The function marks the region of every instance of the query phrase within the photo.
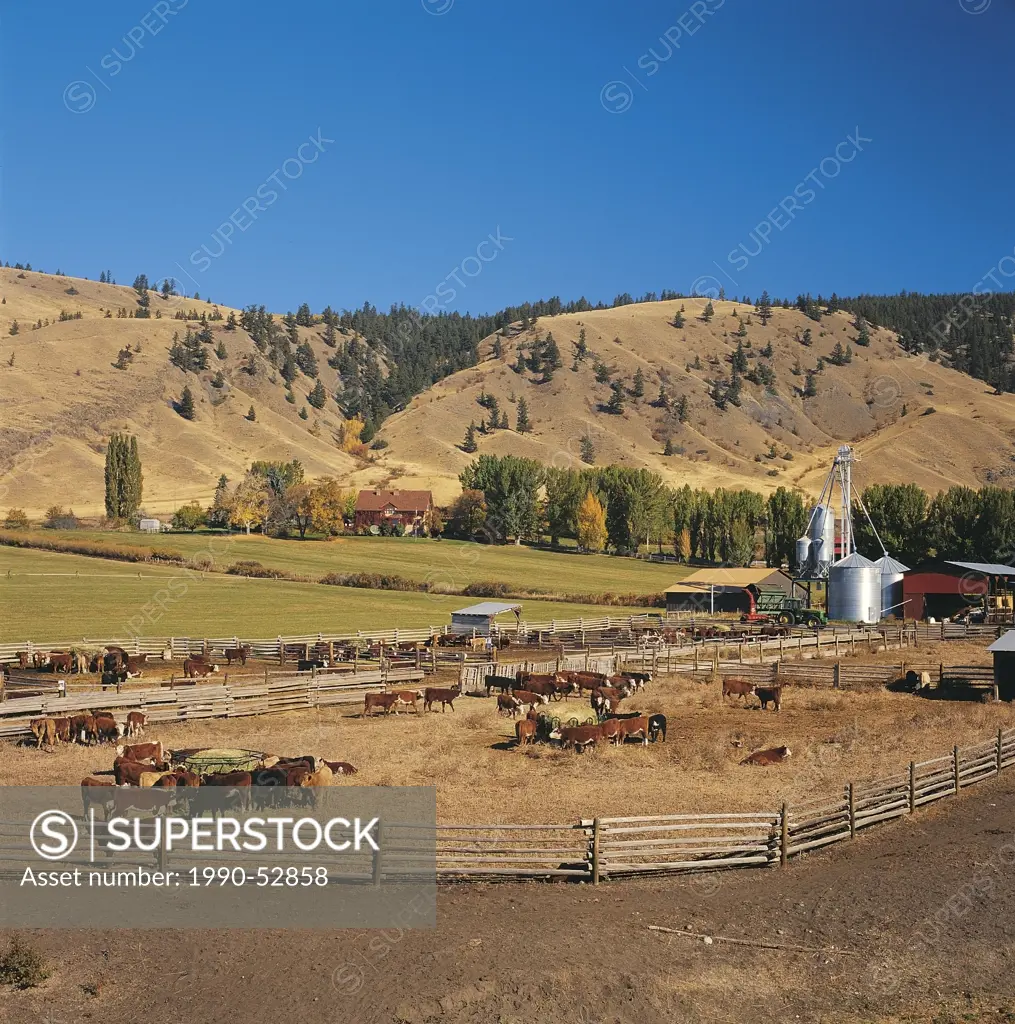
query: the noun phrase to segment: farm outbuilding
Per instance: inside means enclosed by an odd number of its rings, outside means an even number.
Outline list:
[[[1001,564],[930,559],[904,573],[902,583],[904,616],[911,619],[947,618],[975,607],[989,608],[994,599],[1001,600],[1010,594],[1011,585],[1015,578],[1015,567]]]
[[[1015,630],[1009,630],[988,648],[993,655],[994,684],[996,688],[998,699],[1012,702],[1015,698]]]
[[[520,619],[521,605],[513,603],[489,602],[484,602],[456,611],[452,613],[451,632],[457,634],[487,636],[491,634],[494,621],[497,616],[509,612],[514,612],[516,619]]]
[[[153,518],[144,518],[139,521],[139,531],[147,533],[160,533],[162,528],[161,520]]]
[[[716,612],[749,613],[761,594],[782,592],[786,597],[798,596],[793,579],[784,570],[771,568],[724,568],[720,567],[696,570],[679,583],[665,590],[667,611],[690,611],[702,614]]]

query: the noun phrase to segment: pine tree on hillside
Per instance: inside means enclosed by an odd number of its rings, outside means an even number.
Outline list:
[[[747,373],[748,365],[747,358],[742,343],[738,342],[737,348],[733,354],[732,359],[732,366],[734,371],[739,374]]]
[[[687,422],[688,416],[688,401],[686,395],[682,395],[677,404],[677,414],[679,422],[683,423]]]
[[[318,379],[315,384],[307,399],[311,406],[319,410],[324,409],[327,398],[327,392],[322,382]]]
[[[216,348],[216,355],[219,360],[225,360],[227,357],[227,352],[223,342],[220,340]]]
[[[467,453],[475,453],[478,449],[478,444],[476,438],[476,426],[473,421],[467,429],[462,446],[462,450]]]
[[[225,329],[228,331],[235,331],[238,325],[234,311],[230,311],[225,324]]]
[[[761,322],[763,326],[767,325],[772,316],[772,304],[767,290],[765,290],[759,299],[756,308]]]
[[[526,433],[531,432],[531,426],[528,413],[527,403],[524,397],[519,399],[517,409],[516,429],[518,433]]]
[[[589,465],[594,465],[596,460],[596,450],[591,437],[586,433],[580,440],[580,457],[583,462]]]
[[[254,422],[256,419],[256,413],[255,409],[253,405],[251,405],[245,418],[250,422]]]
[[[299,326],[310,327],[313,323],[313,318],[308,304],[305,303],[300,306],[295,318],[296,322]]]
[[[177,406],[177,412],[184,418],[192,421],[195,417],[195,405],[192,393],[189,386],[185,386],[182,393],[180,400]]]
[[[675,450],[672,439],[668,435],[664,443],[663,454],[665,457],[669,457],[675,454]]]
[[[710,323],[714,315],[714,308],[710,299],[704,309],[701,318],[705,323]]]
[[[644,373],[639,365],[634,375],[632,390],[632,395],[636,398],[640,398],[644,397],[645,391],[645,384]]]
[[[615,415],[619,415],[623,413],[624,409],[624,387],[622,382],[618,380],[611,383],[611,396],[606,407],[608,412]]]

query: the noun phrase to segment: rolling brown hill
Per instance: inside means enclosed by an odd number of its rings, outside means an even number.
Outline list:
[[[497,431],[479,438],[479,452],[526,455],[554,465],[580,467],[580,438],[592,437],[597,464],[624,463],[656,470],[674,484],[748,486],[767,491],[781,485],[819,490],[838,444],[854,443],[862,458],[856,482],[915,482],[932,492],[953,484],[1012,483],[1015,466],[1015,395],[995,396],[987,385],[922,356],[907,355],[888,330],[871,330],[869,347],[858,347],[851,316],[840,311],[814,322],[797,310],[777,309],[764,328],[752,307],[730,301],[714,302],[715,316],[709,324],[700,318],[706,299],[684,299],[544,318],[533,329],[502,341],[502,355],[494,358],[492,338],[483,343],[481,364],[446,378],[387,421],[380,435],[390,443],[382,462],[393,478],[435,483],[443,496],[455,491],[457,473],[473,458],[460,449],[467,425],[488,415],[476,400],[484,392],[495,396],[515,427],[517,399],[525,397],[533,432]],[[710,396],[710,379],[731,377],[730,358],[742,341],[751,367],[766,361],[776,373],[773,389],[743,381],[741,404],[720,410]],[[622,416],[605,412],[610,386],[596,381],[591,355],[573,370],[571,354],[583,328],[588,346],[630,389],[638,367],[646,380],[644,399],[628,398]],[[552,331],[564,364],[546,384],[536,374],[514,372],[515,351]],[[828,363],[836,342],[853,347],[852,362],[839,366]],[[820,357],[826,364],[815,379],[817,396],[803,398],[806,370],[815,369]],[[681,395],[687,398],[687,419],[680,423],[674,408]],[[661,383],[671,397],[669,410],[656,404]],[[671,326],[680,306],[685,307],[683,328]],[[809,327],[813,337],[809,348],[799,341]],[[678,454],[662,455],[667,437]],[[748,337],[737,338],[740,324],[743,317]],[[771,345],[770,358],[758,354]]]
[[[863,458],[857,482],[915,481],[933,492],[951,484],[1009,483],[1015,467],[1015,396],[994,396],[986,385],[921,356],[906,355],[888,330],[872,331],[869,348],[857,347],[850,317],[840,312],[815,323],[796,310],[777,309],[765,328],[751,306],[718,301],[710,324],[700,319],[704,299],[675,300],[544,318],[534,328],[502,339],[502,354],[494,357],[494,338],[482,343],[480,364],[441,381],[388,420],[379,434],[389,447],[357,458],[339,449],[342,415],[332,398],[317,412],[305,401],[314,381],[301,374],[294,385],[295,405],[287,402],[283,383],[242,330],[227,331],[224,320],[213,320],[209,370],[188,375],[168,362],[173,335],[188,327],[173,315],[191,310],[228,316],[229,307],[151,292],[153,319],[116,318],[117,310],[137,308],[133,288],[0,267],[0,507],[19,506],[36,516],[55,503],[87,516],[102,513],[104,446],[111,431],[134,432],[140,439],[145,478],[144,508],[163,515],[189,499],[209,502],[221,472],[236,481],[254,459],[300,458],[311,478],[331,473],[352,486],[397,485],[433,488],[443,502],[458,493],[457,474],[472,459],[460,447],[467,425],[487,415],[476,400],[483,391],[496,396],[514,428],[518,398],[525,397],[534,431],[524,435],[508,429],[479,437],[480,452],[524,454],[558,466],[580,466],[580,440],[591,436],[598,464],[616,462],[655,469],[674,484],[819,488],[837,444],[855,442]],[[710,380],[729,377],[737,340],[744,343],[751,367],[766,361],[776,376],[771,390],[744,380],[740,405],[720,410],[710,396]],[[518,345],[528,346],[552,330],[564,363],[548,383],[512,368]],[[630,389],[638,367],[646,379],[643,399],[628,397],[623,415],[604,412],[610,387],[596,381],[593,365],[600,359]],[[851,364],[825,367],[816,377],[817,396],[802,397],[806,372],[831,355],[835,342],[854,347]],[[322,327],[299,329],[314,349],[329,396],[340,382],[328,364]],[[173,407],[188,382],[197,402],[196,420],[188,423]],[[583,328],[591,354],[572,370],[573,345]],[[114,368],[119,351],[140,346],[126,370]],[[671,398],[668,410],[654,403],[662,383]],[[244,369],[251,355],[259,358],[259,373],[253,378]],[[680,330],[670,324],[683,304],[686,323]],[[675,413],[681,395],[688,404],[684,423]],[[221,390],[210,383],[219,369],[227,381]],[[213,352],[220,339],[228,352],[221,362]],[[799,339],[809,327],[814,338],[808,348]],[[662,455],[667,437],[676,455]]]
[[[284,385],[243,330],[227,331],[224,320],[209,323],[214,335],[207,372],[190,375],[170,364],[168,356],[174,333],[184,336],[188,323],[173,318],[177,311],[229,315],[229,307],[174,296],[164,299],[151,292],[152,319],[116,318],[118,309],[136,310],[138,297],[132,288],[39,273],[0,269],[0,492],[0,509],[18,505],[36,516],[55,503],[73,508],[79,515],[99,515],[103,510],[104,445],[112,431],[127,431],[139,437],[144,471],[144,508],[151,514],[167,513],[191,498],[209,503],[221,472],[235,482],[255,459],[301,459],[310,476],[369,477],[370,463],[341,452],[337,438],[344,419],[330,396],[323,411],[314,410],[305,399],[315,382],[301,374],[294,384],[295,405],[286,401]],[[320,341],[323,329],[300,328],[301,337],[311,340],[328,393],[334,393],[338,374],[326,362],[330,350]],[[187,422],[173,408],[188,383],[196,402],[196,419]],[[119,351],[140,346],[126,370],[114,368]],[[253,378],[243,369],[250,355],[258,357],[259,373]],[[221,391],[210,384],[220,368],[227,381]],[[214,351],[222,339],[228,358],[219,361]],[[80,311],[81,319],[58,320],[62,313],[72,316]],[[8,334],[15,319],[20,327],[16,336]],[[252,405],[256,419],[246,419]],[[306,422],[298,413],[306,407]]]

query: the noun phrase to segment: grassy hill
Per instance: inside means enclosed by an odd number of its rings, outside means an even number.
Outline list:
[[[533,330],[503,340],[501,357],[493,356],[494,339],[484,342],[480,364],[443,380],[388,420],[380,435],[390,443],[381,462],[393,478],[420,481],[440,475],[442,497],[455,493],[457,473],[472,459],[459,448],[469,422],[487,415],[476,399],[483,393],[495,395],[514,428],[518,399],[525,397],[534,432],[498,431],[479,438],[480,452],[527,455],[558,466],[579,466],[581,437],[592,437],[598,465],[613,462],[648,467],[675,483],[702,486],[748,486],[765,491],[783,485],[819,490],[838,444],[855,443],[863,460],[855,477],[858,483],[913,481],[933,492],[948,485],[1011,481],[1015,435],[1015,395],[995,396],[986,384],[928,359],[904,353],[891,331],[872,329],[870,347],[858,347],[851,316],[840,312],[815,322],[797,310],[777,309],[764,328],[752,307],[728,301],[714,303],[715,316],[708,324],[701,319],[704,299],[685,299],[543,318]],[[718,408],[710,396],[710,380],[731,377],[730,361],[739,341],[744,345],[750,367],[765,361],[776,374],[773,390],[744,381],[740,407]],[[565,365],[545,384],[537,374],[515,372],[516,349],[552,331]],[[645,398],[629,398],[622,416],[605,412],[610,386],[595,379],[596,358],[630,389],[639,367],[645,379]],[[572,370],[572,348],[583,329],[592,354]],[[853,348],[852,362],[841,367],[827,363],[836,343]],[[820,357],[826,366],[815,378],[816,396],[803,398],[807,370],[815,370]],[[662,383],[671,398],[669,410],[653,405]],[[687,420],[680,423],[674,407],[681,395],[687,398]],[[680,306],[685,307],[683,328],[671,326]],[[667,436],[678,455],[663,456]],[[742,320],[746,323],[747,337],[736,337]],[[811,346],[800,342],[810,328]]]
[[[691,298],[540,318],[536,328],[502,337],[499,357],[492,337],[481,344],[479,364],[441,380],[386,421],[380,435],[389,447],[354,458],[338,446],[343,417],[332,397],[340,384],[320,327],[298,329],[314,351],[329,398],[320,412],[305,400],[315,381],[301,373],[293,385],[294,405],[286,400],[285,384],[243,330],[227,331],[224,319],[210,321],[209,369],[187,374],[168,362],[174,332],[183,336],[189,323],[173,317],[191,310],[228,317],[229,307],[151,292],[152,319],[119,318],[116,311],[138,306],[134,289],[0,267],[0,507],[21,506],[37,517],[52,504],[64,504],[83,516],[102,513],[104,447],[110,432],[125,431],[138,435],[144,467],[144,509],[165,515],[192,498],[208,504],[220,473],[236,481],[254,459],[301,459],[310,477],[333,474],[351,486],[395,485],[432,488],[443,502],[458,493],[457,474],[472,458],[459,449],[468,423],[487,414],[475,401],[484,392],[496,396],[514,428],[518,398],[527,401],[533,432],[498,431],[479,438],[480,452],[525,454],[556,465],[578,465],[582,437],[592,438],[598,464],[613,462],[653,468],[674,483],[772,488],[785,483],[816,491],[838,443],[855,442],[863,458],[857,482],[914,481],[932,491],[956,483],[1010,482],[1015,434],[1015,396],[994,396],[989,386],[922,356],[907,355],[888,330],[872,330],[870,347],[858,347],[850,316],[841,312],[814,322],[798,311],[778,309],[764,328],[752,307],[718,301],[710,324],[699,318],[705,301]],[[750,368],[766,362],[775,376],[771,389],[744,380],[740,405],[719,410],[710,395],[712,379],[729,379],[736,343],[743,342]],[[564,363],[547,384],[537,374],[512,370],[518,345],[529,347],[552,330]],[[644,398],[629,397],[622,415],[604,412],[610,388],[596,379],[597,361],[630,390],[638,368],[646,381]],[[854,347],[851,364],[825,367],[815,378],[816,396],[802,397],[807,372],[831,355],[836,342]],[[173,406],[188,383],[196,400],[196,420],[181,419]],[[584,329],[590,356],[572,368],[572,347]],[[123,370],[115,367],[120,351],[129,347],[134,358]],[[662,383],[671,399],[669,409],[653,404]],[[671,326],[680,305],[686,308],[683,328]],[[687,399],[683,422],[676,413],[680,397]],[[258,367],[255,377],[245,371],[252,357]],[[676,454],[662,455],[667,438]],[[225,386],[211,384],[221,370]],[[800,343],[809,328],[813,344]],[[221,340],[227,357],[214,354]]]
[[[341,452],[336,437],[344,419],[331,397],[320,412],[305,400],[315,382],[301,373],[293,387],[296,404],[286,402],[284,384],[242,330],[227,331],[224,320],[209,323],[215,340],[208,347],[209,369],[192,375],[169,364],[169,352],[174,333],[184,336],[189,323],[173,318],[177,312],[220,313],[227,318],[230,308],[173,296],[165,300],[151,291],[152,319],[117,318],[117,310],[138,307],[134,289],[64,277],[0,268],[0,497],[0,506],[23,506],[36,516],[54,503],[72,507],[78,514],[97,515],[103,511],[103,454],[109,434],[120,429],[139,436],[144,469],[144,506],[150,514],[167,513],[191,498],[210,502],[219,473],[239,480],[253,459],[300,459],[311,477],[330,474],[346,478],[369,469],[369,463]],[[329,366],[320,330],[300,328],[301,339],[309,339],[318,359],[321,379],[332,394],[338,375]],[[195,396],[196,418],[185,421],[173,407],[187,383]],[[119,352],[127,346],[136,351],[126,369],[115,368]],[[220,369],[227,381],[219,390],[210,382]],[[258,360],[256,377],[244,370],[251,356]],[[214,352],[221,339],[227,356],[220,361]],[[14,337],[8,333],[16,320],[20,330]],[[61,313],[82,318],[60,321]],[[252,405],[256,419],[246,419]],[[305,406],[309,419],[298,416]]]

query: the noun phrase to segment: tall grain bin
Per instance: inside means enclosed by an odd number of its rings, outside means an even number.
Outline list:
[[[828,614],[830,619],[852,622],[877,623],[881,616],[881,570],[878,565],[856,551],[851,555],[833,564],[829,570],[828,585]]]
[[[835,558],[835,511],[829,506],[817,505],[811,513],[807,532],[811,542],[811,559],[815,569],[822,575]]]
[[[881,616],[893,615],[899,618],[904,618],[906,609],[904,605],[903,584],[904,573],[910,568],[886,554],[875,563],[881,574]]]

